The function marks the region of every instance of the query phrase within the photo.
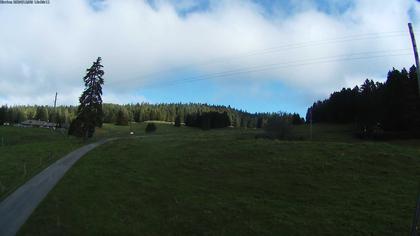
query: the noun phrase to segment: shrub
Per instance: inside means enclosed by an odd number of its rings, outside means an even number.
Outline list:
[[[178,114],[178,116],[176,116],[174,126],[176,127],[180,127],[181,125],[181,118]]]
[[[155,132],[157,128],[155,124],[153,123],[148,123],[145,130],[146,133],[150,133]]]

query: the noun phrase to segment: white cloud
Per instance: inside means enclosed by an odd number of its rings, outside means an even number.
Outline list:
[[[344,61],[301,66],[314,61],[308,59],[324,58],[361,52],[411,48],[408,35],[403,35],[407,28],[411,8],[418,18],[420,8],[416,1],[398,0],[355,0],[350,8],[340,14],[328,14],[317,9],[311,1],[292,1],[294,12],[289,12],[269,17],[263,14],[263,7],[247,1],[211,1],[211,10],[192,13],[185,17],[180,16],[176,10],[194,8],[197,1],[157,1],[157,8],[152,8],[144,1],[133,0],[117,1],[108,0],[101,11],[94,11],[85,0],[64,1],[54,0],[50,5],[32,6],[0,5],[1,34],[0,41],[0,103],[19,104],[36,103],[49,104],[56,90],[60,93],[64,104],[76,104],[82,88],[82,78],[86,69],[98,56],[102,56],[106,74],[105,102],[129,102],[147,99],[138,94],[138,89],[144,85],[161,79],[174,80],[173,71],[157,76],[143,76],[174,67],[195,64],[192,68],[203,75],[241,68],[259,69],[268,64],[279,64],[279,69],[246,74],[243,80],[279,80],[290,86],[303,91],[310,97],[317,98],[324,96],[332,90],[353,85],[351,81],[360,81],[366,78],[382,78],[391,67],[409,67],[413,62],[411,56],[377,58],[377,60]],[[269,50],[264,54],[249,53],[270,48],[303,42],[324,40],[356,35],[396,31],[402,31],[398,37],[386,37],[382,34],[373,39],[333,42],[286,50]],[[231,60],[214,60],[221,63],[202,63],[215,58],[231,57]],[[337,4],[337,0],[329,0],[330,4]],[[401,51],[396,53],[409,53],[412,51]]]
[[[109,93],[105,93],[105,94],[103,97],[103,101],[107,103],[122,104],[128,104],[126,103],[133,104],[138,103],[147,102],[151,103],[152,101],[147,100],[144,96],[136,94],[121,94]]]

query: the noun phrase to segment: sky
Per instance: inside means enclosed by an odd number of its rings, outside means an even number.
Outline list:
[[[151,103],[188,102],[228,105],[251,112],[297,112],[304,115],[308,107],[316,100],[328,98],[329,94],[344,87],[359,85],[367,78],[384,82],[388,71],[394,67],[398,69],[410,67],[414,63],[407,23],[411,21],[420,34],[420,2],[412,0],[191,0],[50,0],[50,4],[41,5],[27,4],[0,4],[0,104],[17,105],[52,105],[56,91],[59,105],[78,105],[78,98],[84,89],[82,79],[88,67],[100,56],[104,65],[105,79],[103,99],[106,103],[128,103],[147,102]]]

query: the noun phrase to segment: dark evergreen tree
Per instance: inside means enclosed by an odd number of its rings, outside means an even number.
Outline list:
[[[37,107],[35,118],[37,120],[45,121],[49,121],[49,116],[47,108],[43,106],[38,106],[40,107]]]
[[[102,86],[104,83],[102,76],[104,75],[104,71],[102,70],[101,59],[99,56],[97,60],[87,71],[87,75],[83,78],[85,85],[85,89],[80,98],[79,99],[80,104],[77,111],[77,116],[70,127],[69,132],[70,135],[74,135],[80,137],[92,137],[96,127],[101,127],[103,122],[102,99]]]
[[[308,110],[307,115],[307,121],[309,121],[312,113],[313,122],[342,123],[353,123],[357,124],[363,137],[373,137],[380,133],[386,132],[393,135],[397,132],[399,137],[406,136],[420,136],[420,100],[417,82],[416,66],[412,66],[409,71],[403,69],[400,71],[394,68],[388,72],[386,83],[381,83],[370,80],[366,80],[360,88],[357,86],[352,89],[343,89],[339,92],[334,92],[328,99],[314,103]]]
[[[259,117],[257,120],[256,128],[263,128],[264,121],[263,117]]]
[[[117,113],[116,118],[116,125],[124,125],[124,126],[128,125],[129,121],[129,117],[127,109],[126,109],[123,107],[122,109],[121,107]]]
[[[204,112],[204,113],[192,115],[187,115],[186,122],[186,126],[197,127],[198,127],[205,130],[218,128],[222,128],[230,126],[230,119],[227,113],[227,112],[220,113],[218,112]]]
[[[8,122],[8,107],[5,105],[4,105],[0,107],[0,125],[2,125],[7,122]]]
[[[16,123],[20,123],[26,120],[27,120],[27,116],[25,112],[23,112],[25,111],[21,109],[17,109],[16,116],[16,118],[14,122]]]
[[[295,125],[300,125],[305,123],[304,119],[300,117],[300,115],[296,113],[295,112],[292,116],[292,124]]]

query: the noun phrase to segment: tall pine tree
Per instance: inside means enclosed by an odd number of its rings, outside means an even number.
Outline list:
[[[104,83],[104,79],[102,78],[104,74],[101,63],[101,57],[98,58],[88,70],[87,68],[87,75],[83,78],[85,85],[85,89],[80,98],[79,99],[80,104],[77,111],[77,117],[70,126],[69,130],[69,134],[80,137],[92,137],[96,127],[101,127],[103,122],[102,99],[102,86]]]

